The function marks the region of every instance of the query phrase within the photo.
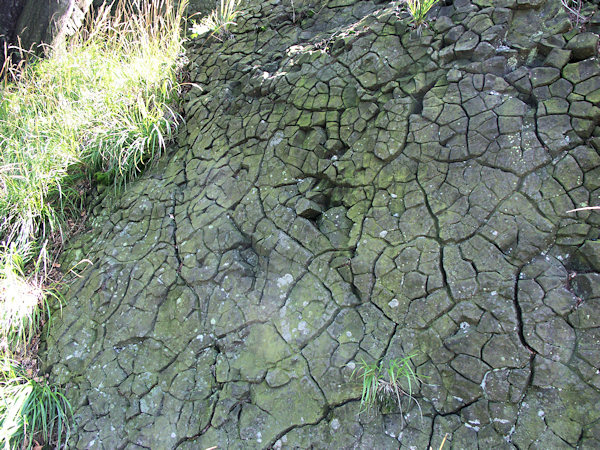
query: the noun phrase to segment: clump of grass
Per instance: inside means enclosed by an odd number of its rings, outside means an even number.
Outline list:
[[[100,8],[86,26],[59,48],[52,49],[48,58],[33,61],[27,52],[17,49],[18,58],[8,58],[0,72],[4,76],[0,88],[0,357],[32,362],[41,325],[49,319],[47,301],[53,292],[49,290],[52,252],[61,246],[71,224],[85,214],[84,198],[91,183],[121,187],[157,158],[174,134],[180,119],[172,105],[177,103],[179,87],[177,79],[182,50],[182,19],[186,4],[185,0],[122,0],[116,4]],[[33,441],[48,442],[52,433],[58,433],[59,441],[66,438],[67,401],[43,380],[35,378],[33,368],[29,377],[9,368],[0,370],[0,441],[12,448],[31,445]]]
[[[361,407],[360,413],[368,411],[377,404],[384,406],[396,405],[399,409],[402,416],[403,414],[403,408],[402,401],[406,398],[409,402],[414,401],[422,414],[420,405],[413,395],[413,388],[417,386],[420,382],[419,376],[414,371],[411,366],[411,360],[415,355],[410,355],[403,358],[390,360],[387,367],[381,365],[376,363],[369,364],[362,360],[352,373],[351,378],[357,377],[361,378],[362,384]]]
[[[426,17],[431,8],[440,0],[405,0],[406,5],[409,13],[411,17],[411,24],[417,31],[419,33],[421,32],[422,28],[427,26],[427,22]]]
[[[0,298],[2,302],[0,306],[0,353],[7,354],[15,352],[24,353],[30,341],[38,332],[46,317],[50,317],[47,298],[53,294],[42,286],[41,279],[34,273],[31,278],[26,277],[23,271],[23,259],[15,250],[16,246],[12,244],[10,248],[0,247]]]
[[[53,436],[55,448],[59,448],[69,440],[69,424],[72,414],[72,410],[69,402],[56,388],[52,386],[42,377],[28,377],[20,366],[10,359],[4,358],[0,367],[0,445],[7,449],[12,448],[31,449],[39,442],[47,441],[49,436]]]
[[[240,0],[220,0],[219,6],[207,16],[201,19],[199,23],[193,23],[190,31],[192,32],[192,37],[199,36],[209,32],[214,36],[221,39],[229,34],[228,28],[232,25],[236,25],[235,19],[242,13],[239,8]]]
[[[17,82],[6,85],[0,93],[0,176],[0,238],[7,246],[15,243],[20,255],[29,256],[35,246],[52,232],[60,233],[66,217],[81,207],[83,191],[80,186],[85,178],[105,184],[123,185],[161,153],[177,125],[178,115],[170,106],[177,97],[176,62],[182,50],[179,26],[183,12],[182,6],[175,7],[172,0],[121,1],[112,13],[109,7],[101,8],[88,27],[72,38],[65,48],[55,50],[52,57],[29,66],[21,73]]]

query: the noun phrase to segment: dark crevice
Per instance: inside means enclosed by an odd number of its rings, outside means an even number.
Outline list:
[[[474,404],[479,401],[483,397],[477,397],[476,399],[472,400],[453,410],[445,412],[437,411],[436,409],[436,414],[437,416],[446,417],[452,415],[458,415],[464,409]]]
[[[438,416],[438,414],[436,414],[432,417],[431,424],[431,428],[428,442],[427,449],[431,449],[432,447],[432,442],[434,437],[435,421]]]
[[[435,229],[436,235],[436,240],[438,243],[440,249],[439,258],[439,269],[442,277],[443,285],[449,298],[454,302],[453,298],[448,281],[448,276],[444,266],[444,243],[440,236],[441,236],[441,230],[438,217],[433,211],[428,198],[427,193],[419,180],[418,175],[415,180],[421,191],[423,195],[425,205],[433,221]]]
[[[387,354],[389,350],[391,344],[396,333],[398,326],[398,324],[394,323],[394,325],[392,333],[391,332],[390,337],[382,353],[382,357],[379,359],[383,359]]]
[[[519,282],[523,268],[522,266],[516,274],[515,279],[513,294],[513,302],[516,314],[516,319],[517,323],[519,340],[524,347],[529,351],[530,355],[530,364],[537,353],[527,342],[524,335],[523,313],[518,299]]]
[[[425,95],[437,84],[438,80],[435,80],[428,85],[424,87],[413,95],[410,95],[413,101],[411,114],[421,115],[423,111],[424,106],[423,104]]]

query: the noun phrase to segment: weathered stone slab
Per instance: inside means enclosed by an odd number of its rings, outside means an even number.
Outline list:
[[[600,386],[598,238],[600,221],[596,211],[566,213],[573,208],[600,204],[600,156],[592,145],[600,136],[598,107],[594,100],[600,68],[594,57],[579,61],[561,34],[569,20],[557,1],[456,1],[439,9],[439,19],[419,35],[390,4],[345,0],[293,4],[285,1],[249,2],[230,41],[189,42],[190,76],[201,88],[185,105],[187,126],[169,155],[116,199],[106,199],[95,207],[89,231],[71,243],[62,267],[86,257],[94,262],[68,290],[65,305],[50,327],[44,355],[45,367],[54,380],[65,384],[76,411],[75,448],[416,448],[439,447],[446,433],[451,448],[594,448],[600,441],[599,416]],[[361,382],[351,375],[361,362],[384,363],[409,355],[422,381],[413,386],[413,401],[404,395],[402,411],[390,404],[361,412]]]

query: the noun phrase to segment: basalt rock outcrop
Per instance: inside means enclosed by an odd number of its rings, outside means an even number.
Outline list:
[[[418,34],[393,3],[345,0],[249,1],[228,38],[200,38],[189,43],[189,76],[194,85],[185,104],[186,124],[173,151],[117,197],[107,196],[96,204],[87,231],[71,242],[62,265],[65,269],[87,257],[92,263],[66,293],[64,305],[51,324],[42,361],[53,380],[64,384],[75,411],[74,448],[430,448],[438,448],[447,433],[446,448],[600,448],[600,214],[596,211],[566,212],[574,208],[600,205],[600,68],[597,51],[599,14],[594,15],[586,31],[575,31],[559,0],[454,0],[435,7],[430,27]],[[388,361],[408,355],[422,381],[413,394],[421,407],[405,398],[404,410],[375,408],[361,413],[361,383],[350,375],[360,362]]]

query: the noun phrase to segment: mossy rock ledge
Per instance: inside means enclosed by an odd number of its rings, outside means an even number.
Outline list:
[[[71,241],[61,266],[67,268],[87,257],[92,262],[66,292],[62,313],[55,313],[41,357],[52,381],[63,384],[76,412],[72,448],[134,449],[275,448],[438,448],[447,433],[445,448],[600,448],[600,266],[598,252],[599,212],[566,213],[573,208],[600,204],[600,67],[595,49],[600,16],[596,13],[583,37],[574,32],[559,0],[449,0],[433,9],[431,25],[419,35],[389,2],[342,0],[250,0],[226,39],[200,37],[189,43],[189,75],[194,84],[184,105],[186,122],[172,151],[120,195],[97,201],[87,231]],[[387,409],[360,413],[361,384],[350,377],[357,362],[398,359],[408,354],[424,381],[414,394],[422,409],[422,418],[414,402],[401,412]]]

